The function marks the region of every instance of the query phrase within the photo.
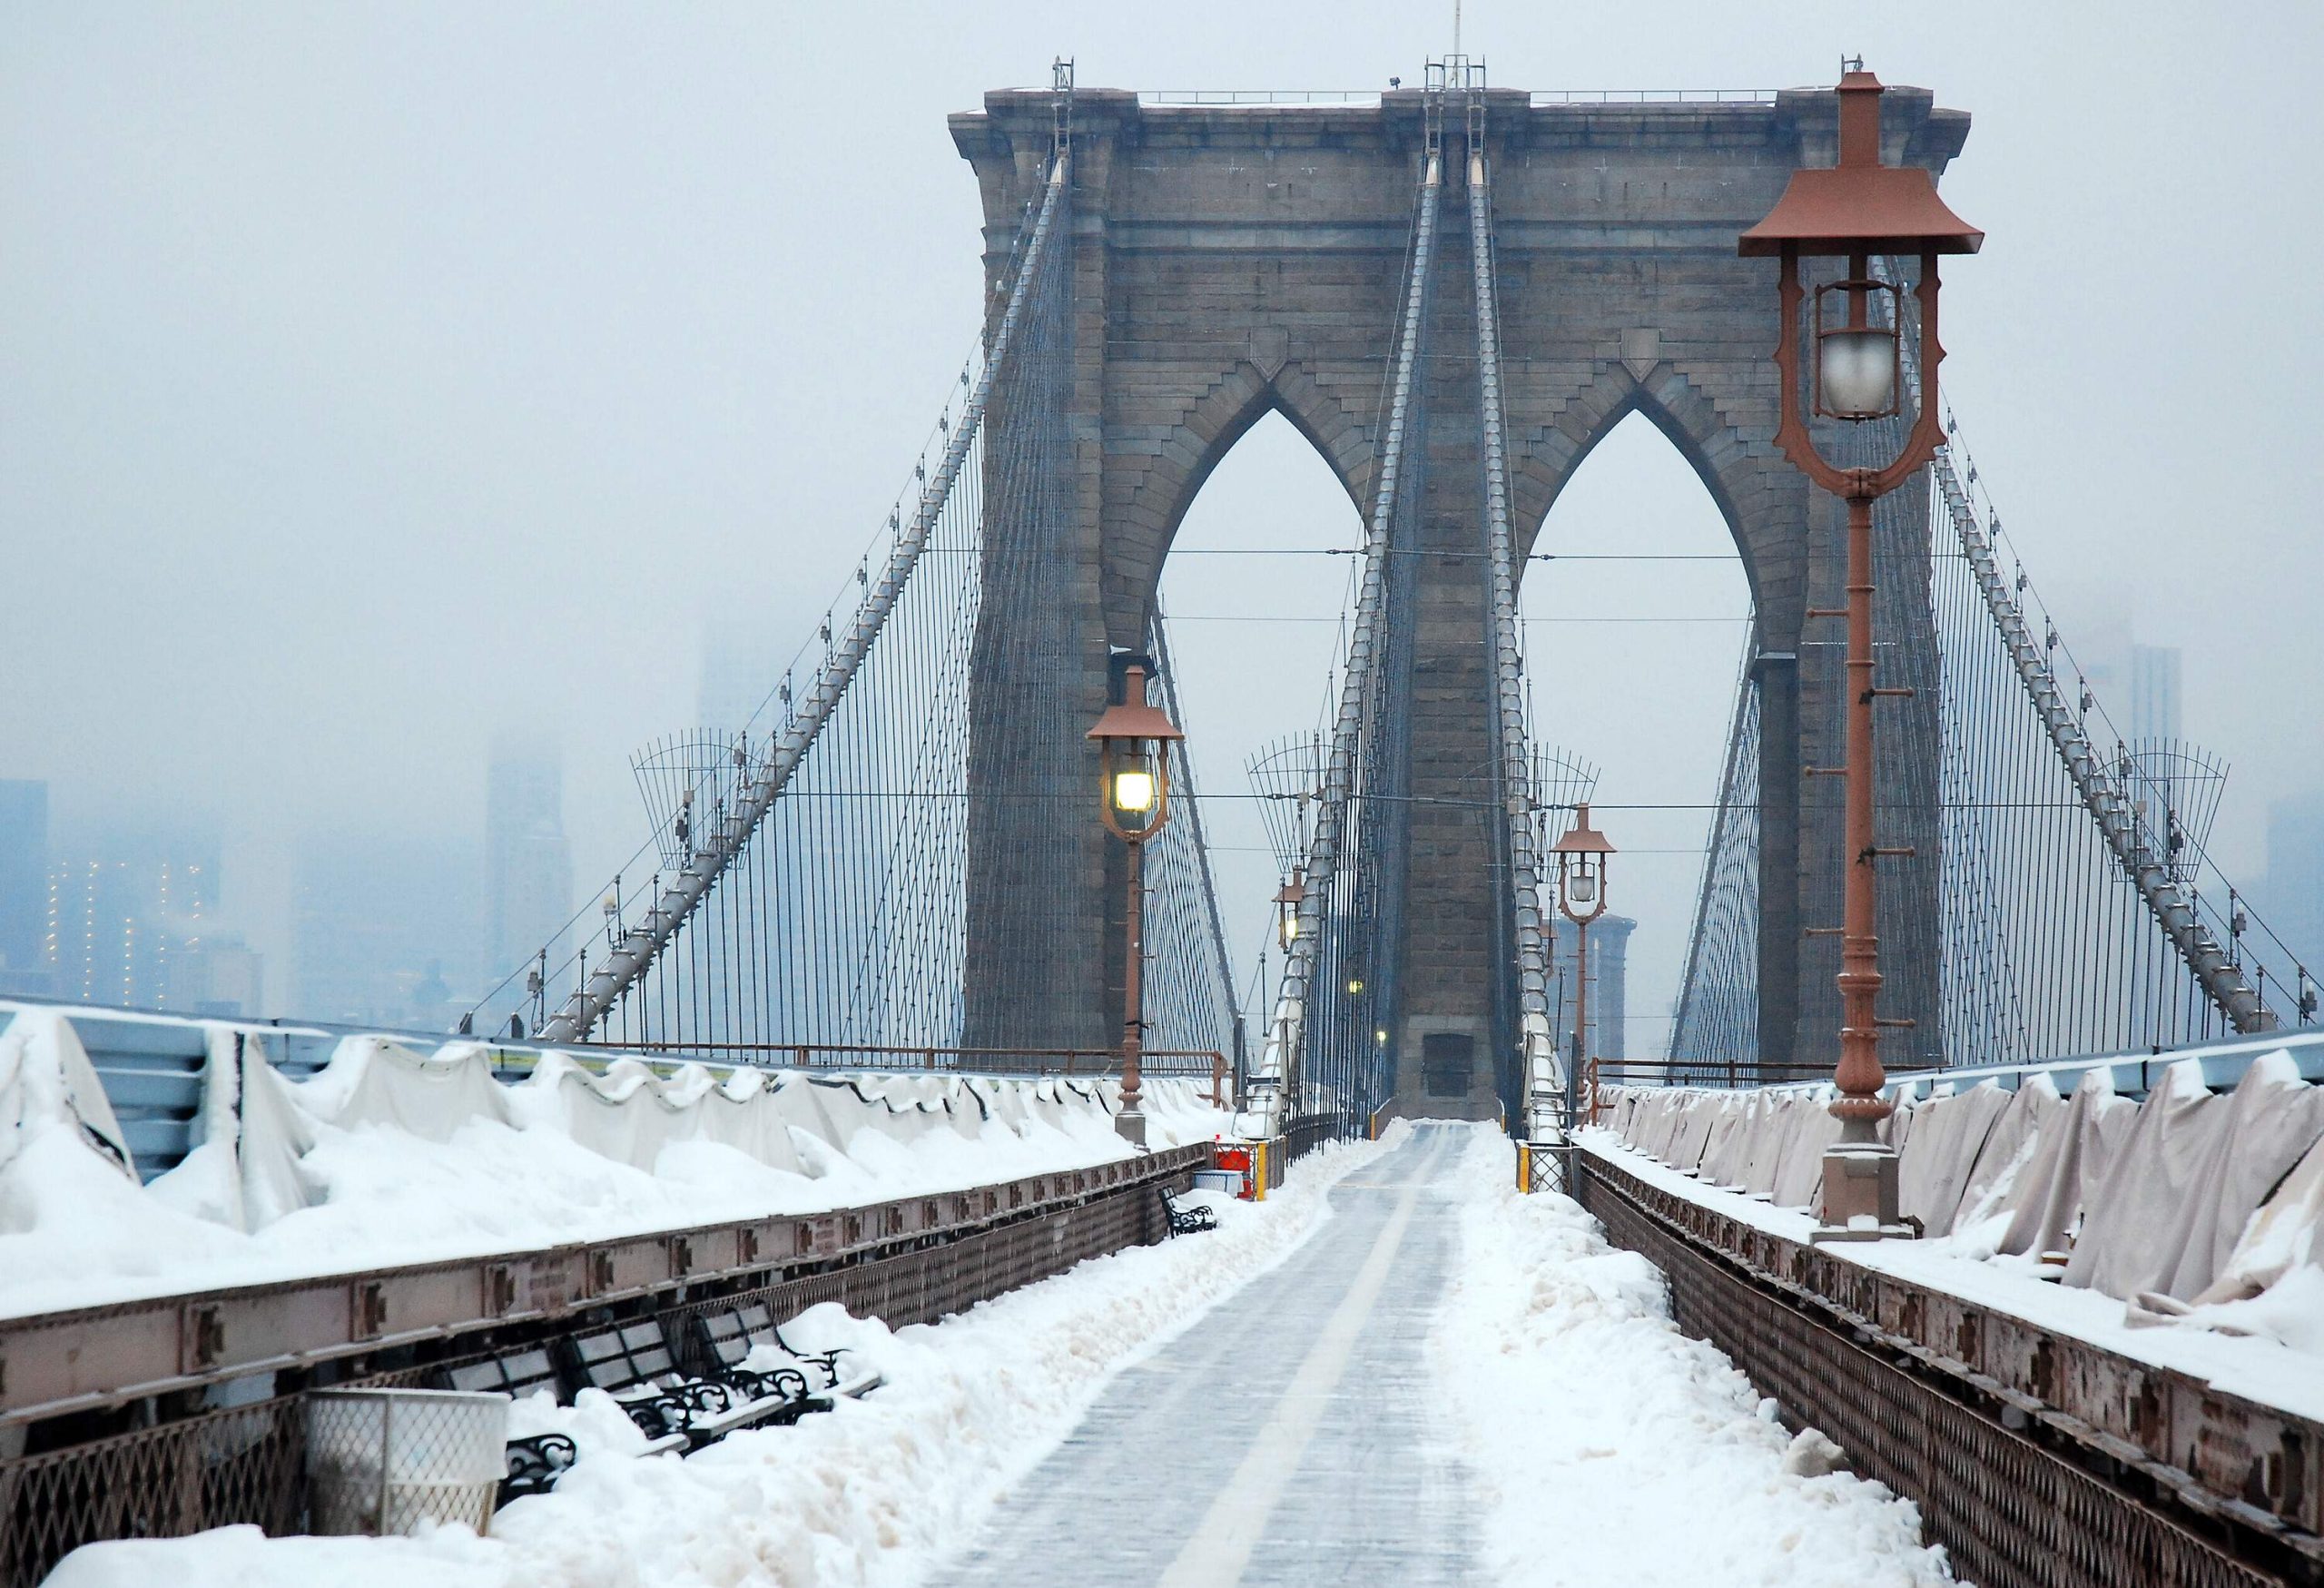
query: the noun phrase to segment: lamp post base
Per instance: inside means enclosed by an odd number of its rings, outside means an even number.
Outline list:
[[[1147,1143],[1146,1118],[1142,1111],[1135,1109],[1126,1109],[1116,1116],[1116,1129],[1119,1135],[1135,1145],[1144,1147]]]
[[[1899,1205],[1899,1157],[1893,1148],[1879,1142],[1844,1141],[1827,1149],[1824,1159],[1822,1205],[1818,1228],[1810,1234],[1811,1243],[1914,1238],[1919,1232],[1902,1219]]]

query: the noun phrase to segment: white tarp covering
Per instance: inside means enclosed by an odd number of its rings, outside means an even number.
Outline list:
[[[2039,1137],[2034,1155],[2021,1177],[2012,1220],[1997,1248],[2004,1254],[2036,1257],[2063,1250],[2135,1120],[2138,1105],[2116,1094],[2111,1074],[2102,1069],[2082,1073],[2061,1119],[2047,1125]]]
[[[1926,1235],[1947,1234],[1978,1157],[1992,1129],[2010,1105],[2011,1094],[1989,1082],[1955,1094],[1937,1096],[1914,1108],[1899,1156],[1899,1211],[1921,1221]]]
[[[1886,1128],[1899,1149],[1901,1209],[1959,1256],[2029,1267],[2048,1252],[2070,1252],[2063,1280],[2128,1302],[2132,1323],[2186,1323],[2265,1335],[2324,1352],[2324,1088],[2305,1081],[2287,1051],[2254,1059],[2232,1091],[2213,1094],[2195,1060],[2170,1063],[2142,1102],[2118,1097],[2105,1066],[2063,1068],[2071,1096],[2047,1072],[2026,1075],[2013,1090],[1990,1081],[1904,1104]],[[1812,1208],[1818,1198],[1822,1155],[1839,1129],[1827,1110],[1829,1090],[1760,1092],[1611,1088],[1604,1120],[1629,1146],[1708,1182],[1765,1196],[1779,1208]]]
[[[1119,1088],[1099,1083],[947,1075],[809,1075],[616,1058],[598,1070],[573,1055],[550,1051],[516,1082],[497,1079],[490,1046],[456,1041],[426,1054],[386,1036],[350,1036],[310,1079],[290,1080],[267,1061],[269,1032],[220,1022],[208,1027],[200,1109],[188,1157],[149,1186],[139,1186],[117,1123],[65,1011],[21,1008],[0,1035],[0,1317],[205,1288],[629,1236],[704,1223],[850,1207],[1118,1160],[1137,1151],[1115,1131]],[[1144,1097],[1148,1141],[1157,1148],[1214,1139],[1231,1120],[1208,1104],[1206,1081],[1148,1080]]]

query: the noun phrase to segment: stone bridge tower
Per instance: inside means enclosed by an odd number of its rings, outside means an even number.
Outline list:
[[[1737,258],[1735,237],[1771,209],[1795,166],[1834,163],[1837,109],[1830,91],[1797,91],[1751,103],[1539,104],[1521,90],[1485,94],[1516,530],[1521,552],[1590,448],[1632,410],[1646,414],[1691,464],[1730,527],[1755,604],[1753,678],[1760,718],[1759,1049],[1769,1060],[1823,1060],[1837,1050],[1836,941],[1804,934],[1838,921],[1837,779],[1803,786],[1802,767],[1837,762],[1837,627],[1807,614],[1840,604],[1838,505],[1817,498],[1776,450],[1774,263]],[[1390,91],[1375,104],[1157,105],[1123,91],[1081,91],[1074,99],[1070,511],[1037,614],[1086,656],[1078,721],[1103,706],[1107,645],[1138,646],[1175,533],[1206,475],[1253,423],[1278,410],[1317,449],[1361,512],[1372,502],[1383,395],[1420,174],[1423,94]],[[1398,1103],[1418,1108],[1422,1055],[1474,1050],[1469,1097],[1429,1110],[1492,1115],[1494,880],[1482,809],[1491,756],[1474,323],[1458,109],[1448,116],[1446,182],[1428,341],[1422,546],[1411,717],[1414,805]],[[1039,1028],[1056,1042],[1106,1044],[1111,1020],[1105,974],[1030,984],[978,928],[999,873],[971,857],[970,1042]],[[1052,143],[1050,94],[1000,91],[950,124],[983,193],[987,267],[996,280]],[[983,855],[1033,843],[1068,846],[1084,903],[1054,928],[1093,944],[1115,907],[1117,866],[1093,819],[1060,834],[1017,831],[1000,809],[971,837]],[[1884,96],[1884,158],[1941,172],[1966,137],[1966,114],[1935,108],[1926,90],[1892,86]],[[1933,942],[1934,887],[1899,878],[1883,895],[1883,937]],[[1937,966],[1889,964],[1891,1011],[1933,1021]],[[1883,637],[1933,659],[1935,636],[1924,600]],[[1036,705],[988,680],[976,732]],[[1555,740],[1557,691],[1603,681],[1539,679],[1543,734]],[[1883,725],[1933,744],[1933,701]],[[1886,805],[1935,799],[1907,789],[1892,754]],[[1916,492],[1890,499],[1904,524],[1925,523]],[[1286,721],[1313,705],[1285,700]]]

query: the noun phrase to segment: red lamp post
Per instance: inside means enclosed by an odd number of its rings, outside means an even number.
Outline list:
[[[1779,258],[1781,335],[1774,356],[1782,390],[1777,447],[1816,486],[1846,501],[1846,690],[1844,847],[1848,861],[1842,926],[1842,1028],[1833,1114],[1842,1122],[1842,1137],[1826,1158],[1819,1238],[1871,1238],[1899,1233],[1896,1156],[1878,1139],[1876,1127],[1893,1109],[1878,1093],[1886,1079],[1877,1054],[1876,860],[1883,854],[1875,839],[1874,701],[1909,691],[1876,687],[1872,632],[1872,518],[1874,503],[1925,465],[1944,440],[1937,390],[1939,254],[1976,252],[1984,237],[1948,209],[1924,169],[1885,166],[1880,158],[1881,83],[1859,66],[1838,84],[1838,160],[1835,168],[1796,171],[1774,211],[1738,239],[1740,255]],[[1899,456],[1881,468],[1837,468],[1819,455],[1801,409],[1801,257],[1846,259],[1846,277],[1815,288],[1813,411],[1822,417],[1856,424],[1902,415],[1902,295],[1895,285],[1872,278],[1872,255],[1918,256],[1919,383],[1913,425]],[[1888,305],[1885,325],[1870,312],[1876,299]]]
[[[1582,1072],[1586,1063],[1589,979],[1586,929],[1606,911],[1605,883],[1609,857],[1616,851],[1609,840],[1590,824],[1589,804],[1579,803],[1573,826],[1551,846],[1556,857],[1560,911],[1576,925],[1575,1011],[1572,1055],[1567,1076],[1568,1130],[1580,1125]]]
[[[1146,695],[1149,661],[1140,656],[1123,668],[1122,701],[1110,705],[1087,735],[1100,748],[1102,818],[1108,831],[1124,840],[1128,847],[1124,1022],[1120,1047],[1121,1103],[1116,1128],[1128,1139],[1143,1147],[1147,1129],[1141,1108],[1143,845],[1161,830],[1168,817],[1169,745],[1185,737],[1162,709],[1147,704]]]
[[[1288,880],[1280,887],[1273,902],[1276,904],[1279,942],[1287,955],[1295,944],[1299,932],[1299,916],[1306,893],[1304,880],[1304,867],[1295,866]]]

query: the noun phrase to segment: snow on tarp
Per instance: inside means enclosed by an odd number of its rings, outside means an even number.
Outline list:
[[[2269,1336],[2324,1356],[2324,1251],[2319,1250],[2318,1235],[2324,1228],[2324,1140],[2313,1145],[2252,1217],[2217,1279],[2195,1297],[2183,1320],[2227,1332]],[[2146,1310],[2157,1313],[2152,1297],[2145,1297]]]
[[[2213,1095],[2195,1060],[2173,1062],[2142,1103],[2117,1097],[2106,1067],[2075,1068],[2070,1100],[2047,1073],[2028,1074],[2013,1093],[1989,1082],[1901,1106],[1887,1129],[1900,1146],[1900,1202],[1933,1238],[1918,1245],[1927,1255],[1999,1263],[2027,1284],[2043,1252],[2070,1251],[2063,1283],[2125,1303],[2132,1326],[2175,1325],[2257,1334],[2324,1354],[2324,1089],[2303,1081],[2290,1055],[2280,1050],[2252,1061],[2231,1094]],[[1709,1183],[1737,1185],[1785,1208],[1812,1208],[1819,1188],[1822,1154],[1839,1129],[1826,1110],[1829,1090],[1767,1092],[1734,1128],[1738,1137],[1695,1162],[1689,1133],[1676,1123],[1713,1106],[1734,1110],[1733,1095],[1660,1087],[1617,1091],[1608,1116],[1630,1148]]]
[[[722,1079],[703,1064],[685,1063],[665,1082],[636,1060],[619,1060],[598,1078],[565,1053],[549,1053],[513,1093],[512,1105],[527,1121],[558,1128],[599,1154],[649,1171],[673,1142],[706,1141],[730,1148],[770,1168],[804,1174],[807,1169],[792,1137],[793,1119],[776,1102],[783,1080],[763,1071],[734,1070]]]
[[[193,1146],[182,1164],[141,1189],[111,1109],[64,1011],[25,1009],[0,1036],[0,1317],[226,1287],[638,1235],[692,1225],[850,1207],[1118,1160],[1136,1153],[1114,1130],[1115,1097],[1099,1087],[960,1076],[838,1077],[675,1065],[666,1073],[634,1058],[615,1059],[601,1075],[555,1051],[514,1085],[495,1078],[489,1047],[459,1041],[426,1055],[384,1036],[350,1036],[311,1079],[292,1081],[269,1065],[260,1035],[223,1023],[211,1025]],[[1157,1148],[1213,1139],[1229,1122],[1193,1081],[1160,1079],[1145,1089],[1149,1139]]]
[[[1827,1258],[1884,1273],[1963,1299],[1974,1307],[2020,1318],[2034,1327],[2211,1384],[2224,1392],[2324,1423],[2324,1350],[2298,1349],[2274,1329],[2250,1331],[2263,1337],[2237,1337],[2203,1327],[2142,1327],[2122,1299],[2037,1278],[2029,1258],[1969,1256],[1955,1238],[1838,1243],[1820,1248]],[[1578,1144],[1648,1184],[1688,1198],[1749,1227],[1794,1242],[1807,1243],[1817,1223],[1808,1209],[1774,1208],[1764,1201],[1709,1188],[1599,1131],[1583,1131]],[[2199,1324],[2223,1308],[2209,1307],[2188,1322]],[[2265,1313],[2276,1291],[2272,1289],[2255,1310]]]
[[[1808,1206],[1820,1192],[1825,1151],[1839,1139],[1841,1126],[1824,1105],[1827,1097],[1821,1093],[1811,1099],[1797,1099],[1789,1112],[1771,1198],[1779,1207]]]
[[[1989,1131],[1965,1183],[1957,1209],[1946,1232],[1984,1246],[1987,1251],[1997,1248],[2014,1211],[2028,1167],[2039,1152],[2043,1130],[2051,1129],[2066,1108],[2054,1082],[2045,1074],[2025,1078]]]
[[[18,1014],[0,1034],[0,1122],[11,1127],[0,1141],[0,1169],[6,1166],[41,1124],[53,1122],[74,1131],[111,1159],[116,1168],[127,1173],[133,1160],[101,1082],[77,1037],[60,1017],[44,1011]]]
[[[1722,1134],[1705,1155],[1699,1173],[1709,1183],[1731,1187],[1741,1185],[1746,1177],[1753,1149],[1767,1113],[1768,1094],[1756,1090],[1742,1094],[1728,1109]]]
[[[598,1391],[566,1409],[517,1402],[511,1430],[567,1433],[580,1455],[555,1490],[501,1508],[485,1539],[455,1526],[416,1538],[265,1538],[256,1527],[227,1527],[182,1539],[109,1542],[76,1550],[48,1580],[52,1588],[635,1588],[642,1583],[777,1584],[861,1588],[924,1580],[975,1536],[979,1524],[1064,1436],[1120,1366],[1210,1309],[1298,1246],[1325,1216],[1328,1188],[1393,1142],[1330,1143],[1299,1160],[1264,1204],[1214,1199],[1220,1228],[1201,1238],[1132,1247],[983,1303],[941,1323],[890,1329],[823,1304],[785,1325],[785,1337],[803,1349],[848,1348],[885,1376],[880,1392],[787,1426],[744,1429],[693,1455],[636,1456],[644,1440]]]
[[[1750,1125],[1748,1149],[1736,1185],[1747,1194],[1772,1197],[1795,1097],[1790,1093],[1765,1094],[1762,1108]]]
[[[1899,1211],[1920,1220],[1927,1235],[1939,1236],[1949,1231],[1977,1157],[1995,1123],[2011,1104],[2011,1094],[1989,1081],[1959,1092],[1934,1098],[1914,1110],[1898,1160]],[[1779,1197],[1780,1205],[1805,1206],[1807,1199],[1794,1202]]]
[[[2103,1188],[2066,1276],[2067,1284],[2091,1284],[2111,1295],[2151,1293],[2185,1301],[2206,1289],[2227,1263],[2244,1228],[2272,1189],[2324,1133],[2324,1091],[2301,1081],[2289,1055],[2279,1052],[2256,1060],[2231,1094],[2210,1100],[2208,1129],[2191,1132],[2191,1141],[2166,1147],[2167,1162],[2186,1169],[2168,1200],[2159,1194],[2160,1177],[2130,1175],[2127,1151]],[[2115,1215],[2106,1220],[2107,1250],[2078,1277],[2076,1266],[2092,1242],[2098,1208],[2141,1206],[2154,1222],[2143,1231]],[[2091,1274],[2102,1271],[2122,1286],[2096,1283]]]
[[[2081,1073],[2062,1119],[2046,1123],[2040,1134],[2034,1157],[2021,1177],[2011,1223],[1996,1248],[2003,1254],[2039,1258],[2044,1253],[2064,1251],[2089,1200],[2101,1184],[2137,1116],[2137,1104],[2116,1094],[2112,1072],[2101,1067]]]

